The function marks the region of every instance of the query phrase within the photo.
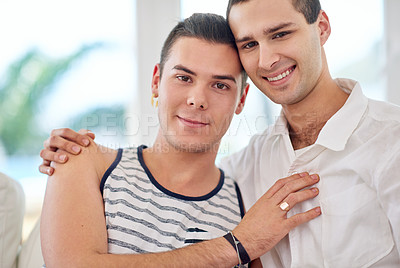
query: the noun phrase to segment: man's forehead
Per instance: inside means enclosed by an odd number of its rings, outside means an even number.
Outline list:
[[[230,44],[206,40],[202,38],[192,37],[180,37],[175,41],[170,50],[170,57],[179,55],[190,58],[195,58],[195,56],[204,56],[204,59],[207,59],[207,55],[213,54],[215,58],[216,57],[228,57],[233,59],[238,58],[236,47],[234,43]],[[200,55],[197,53],[202,53]]]
[[[239,14],[245,9],[249,6],[257,7],[257,9],[261,12],[265,12],[271,11],[272,8],[276,8],[283,7],[298,11],[295,8],[293,1],[296,1],[294,0],[247,0],[243,1],[240,1],[235,4],[231,6],[231,10],[229,11],[228,18],[230,21],[232,11],[233,11]]]
[[[229,44],[225,44],[217,43],[198,38],[187,38],[184,37],[177,40],[171,50],[166,64],[170,70],[177,70],[184,71],[187,73],[202,74],[206,73],[211,76],[237,76],[241,75],[242,67],[236,49]],[[176,68],[177,65],[180,68]]]
[[[181,36],[179,37],[178,37],[172,46],[172,50],[178,43],[178,45],[181,43],[189,43],[191,44],[193,48],[198,47],[210,47],[221,46],[234,47],[234,44],[225,43],[212,40],[208,40],[204,38],[200,37],[192,36]]]
[[[305,20],[304,15],[294,8],[291,0],[250,0],[232,7],[229,18],[229,23],[236,39],[244,37],[242,36],[237,36],[239,32],[245,31],[245,33],[260,29],[260,27],[265,28],[268,32],[272,32],[277,29],[283,27],[282,25],[293,25],[299,22]]]

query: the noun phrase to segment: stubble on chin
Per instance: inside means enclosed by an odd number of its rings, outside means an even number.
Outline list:
[[[218,152],[218,146],[217,144],[205,143],[184,143],[172,140],[167,137],[167,141],[171,147],[178,151],[188,153],[200,153],[211,152],[215,150],[215,152]]]

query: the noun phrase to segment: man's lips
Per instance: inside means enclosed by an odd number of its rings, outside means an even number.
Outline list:
[[[277,82],[284,79],[284,78],[288,76],[293,72],[296,67],[297,66],[293,66],[289,68],[278,73],[271,75],[267,76],[263,76],[264,79],[269,81],[270,82]]]
[[[184,118],[186,117],[177,116],[179,120],[185,124],[186,125],[193,127],[201,127],[209,125],[209,123],[207,122],[199,121],[194,119]]]

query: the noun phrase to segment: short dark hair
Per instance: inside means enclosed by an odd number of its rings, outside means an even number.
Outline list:
[[[172,29],[164,43],[161,51],[160,62],[160,76],[161,78],[165,63],[168,59],[171,49],[178,39],[185,37],[192,37],[202,39],[209,42],[219,44],[226,44],[237,50],[234,37],[226,20],[223,16],[209,13],[194,13],[194,14],[180,22]],[[247,74],[244,70],[243,66],[241,66],[242,70],[241,93],[242,95],[247,79]]]
[[[295,9],[299,12],[303,14],[308,24],[312,24],[313,23],[317,20],[319,13],[321,9],[320,1],[318,0],[292,0],[292,4]],[[229,14],[231,10],[232,7],[237,4],[247,2],[252,0],[229,0],[228,7],[227,6],[226,17],[228,21],[229,19]]]

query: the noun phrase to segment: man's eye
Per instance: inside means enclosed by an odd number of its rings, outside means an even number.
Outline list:
[[[216,82],[215,87],[222,90],[229,89],[229,88],[226,84],[222,83],[217,83]]]
[[[177,79],[182,81],[185,82],[190,82],[191,81],[189,76],[177,76]]]
[[[281,33],[276,33],[278,34],[274,35],[273,39],[277,38],[281,38],[289,34],[289,32],[279,32]]]
[[[253,41],[254,42],[250,42],[244,45],[243,47],[244,49],[248,49],[252,48],[257,45],[257,42]]]

